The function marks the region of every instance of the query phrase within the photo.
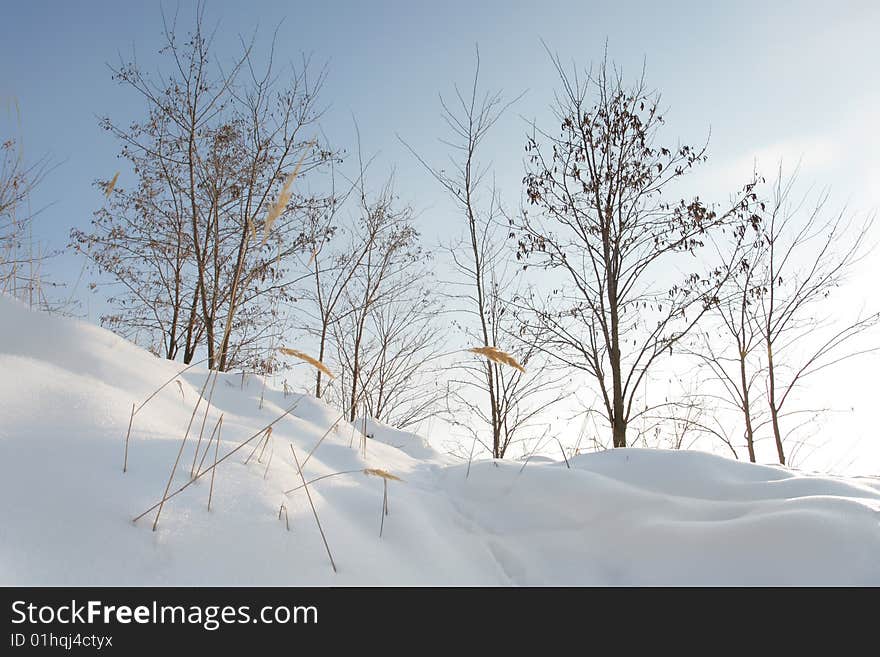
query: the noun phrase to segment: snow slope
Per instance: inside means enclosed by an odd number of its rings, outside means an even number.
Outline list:
[[[261,379],[234,374],[219,376],[207,422],[208,431],[223,413],[221,456],[300,399],[293,413],[277,423],[262,462],[243,463],[251,449],[248,445],[218,467],[211,511],[206,510],[210,477],[204,477],[166,503],[156,532],[150,531],[154,512],[133,525],[131,519],[160,499],[207,371],[196,367],[162,390],[134,419],[127,473],[122,472],[124,437],[131,408],[181,369],[93,325],[31,312],[10,299],[0,297],[0,585],[450,585],[809,584],[880,585],[880,479],[812,476],[777,467],[758,466],[697,452],[618,450],[579,456],[566,465],[554,462],[475,462],[470,469],[434,451],[421,438],[368,421],[366,457],[359,448],[361,424],[339,424],[316,449],[304,469],[307,479],[346,470],[358,471],[318,481],[309,487],[339,573],[333,573],[304,490],[282,494],[300,483],[288,445],[293,444],[301,461],[340,415],[314,398],[267,390],[260,410]],[[383,481],[359,471],[378,467],[404,479],[389,483],[389,511],[379,538]],[[187,482],[196,444],[190,436],[173,487]],[[288,508],[290,532],[277,516],[282,499]],[[197,437],[201,412],[194,423]]]

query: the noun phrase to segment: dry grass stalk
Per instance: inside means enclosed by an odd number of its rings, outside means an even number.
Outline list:
[[[123,472],[127,472],[127,464],[128,450],[129,440],[133,419],[135,412],[135,403],[132,403],[132,409],[130,419],[126,436],[125,443],[124,463]]]
[[[177,384],[182,397],[182,400],[185,401],[185,396],[183,388],[182,383],[179,379],[174,380]]]
[[[211,469],[211,477],[208,504],[208,511],[210,511],[211,506],[216,468],[218,461],[218,456],[220,440],[220,436],[222,428],[223,418],[222,413],[217,424],[214,460],[214,464]],[[206,446],[206,452],[208,451]]]
[[[267,477],[274,453],[274,438],[272,438],[272,447],[270,450],[269,458],[265,469],[263,479],[265,480]]]
[[[329,547],[326,537],[322,528],[316,508],[312,500],[307,483],[304,476],[302,468],[299,463],[293,444],[291,442],[290,448],[299,473],[310,505],[323,541],[334,572],[334,573],[338,572]]]
[[[199,436],[194,455],[194,459],[191,468],[190,476],[194,476],[196,464],[199,454],[207,417],[210,410],[215,387],[219,373],[219,370],[215,370],[205,410],[200,427]],[[208,448],[211,445],[206,445],[206,453]]]
[[[162,499],[140,514],[132,519],[134,523],[150,512],[182,492],[200,478],[209,472],[213,472],[222,462],[229,458],[258,437],[264,434],[265,430],[277,423],[292,412],[297,406],[302,398],[300,398],[278,416],[274,420],[240,443],[221,458],[209,468],[190,479],[173,492],[165,495]]]
[[[385,516],[389,515],[388,494],[388,481],[403,481],[402,479],[382,469],[369,468],[363,470],[363,473],[369,476],[374,476],[382,478],[383,482],[383,494],[382,509],[380,525],[380,539],[383,534]]]
[[[557,437],[556,441],[561,451],[566,465],[569,470],[570,468],[570,464],[564,449],[561,443]]]
[[[278,518],[280,521],[282,512],[284,513],[285,521],[287,531],[290,531],[289,519],[286,505],[282,502],[279,509]]]
[[[309,485],[321,480],[334,477],[348,474],[361,473],[364,471],[360,469],[352,470],[334,472],[316,477],[306,482]],[[303,484],[283,492],[284,495],[288,495],[303,488]]]
[[[266,439],[264,441],[257,460],[259,464],[262,463],[262,458],[269,443],[272,433],[270,429],[267,433]]]
[[[325,364],[303,352],[285,347],[280,347],[279,351],[286,355],[295,357],[308,363],[325,374],[330,378],[335,378],[335,376],[329,368]]]
[[[337,425],[344,417],[343,413],[330,427],[322,436],[312,449],[310,450],[302,464],[302,468],[307,464],[311,457],[320,445],[333,430]]]
[[[165,387],[176,380],[181,375],[192,368],[204,363],[209,359],[205,358],[202,360],[192,363],[181,370],[176,374],[165,382],[150,395],[136,408],[135,413],[136,414]]]
[[[391,473],[385,470],[376,468],[368,468],[360,470],[351,470],[332,473],[320,476],[308,481],[302,475],[302,469],[300,468],[300,474],[303,482],[301,485],[283,492],[286,496],[298,490],[305,488],[318,481],[329,478],[348,474],[361,473],[370,476],[380,477],[383,481],[383,490],[382,511],[380,523],[380,531],[379,536],[382,537],[384,529],[384,517],[390,514],[390,510],[388,498],[388,481],[403,481],[402,479]],[[298,462],[296,467],[300,467]]]
[[[362,440],[361,438],[362,446],[362,458],[366,461],[367,436],[367,424],[366,415],[365,413],[362,423]]]
[[[166,499],[182,454],[184,450],[191,427],[197,411],[202,400],[209,381],[211,377],[211,373],[209,370],[209,374],[205,381],[193,410],[183,438],[176,458],[163,494],[163,500],[160,504],[152,528],[155,532],[158,524],[164,504],[164,499]]]
[[[468,351],[481,355],[492,361],[504,364],[514,368],[524,373],[525,369],[513,356],[493,346],[469,348]]]
[[[116,185],[120,173],[121,172],[117,171],[111,180],[107,185],[105,192],[105,198],[109,198]]]
[[[545,430],[539,439],[535,443],[531,451],[528,456],[524,461],[518,473],[518,475],[522,473],[528,463],[531,459],[545,443],[545,439],[549,431],[549,427],[545,429]]]
[[[205,450],[202,454],[202,457],[199,463],[197,470],[197,474],[201,474],[205,459],[210,449],[210,447],[219,428],[220,424],[220,419],[218,418],[211,433]],[[222,413],[220,417],[222,419]]]
[[[264,226],[264,234],[261,246],[265,244],[268,240],[272,226],[285,209],[290,200],[292,185],[297,176],[307,154],[307,152],[314,142],[310,142],[305,148],[302,156],[292,171],[286,178],[275,202],[269,209]]]
[[[383,479],[383,496],[382,507],[380,515],[380,530],[379,537],[381,538],[383,534],[385,516],[388,515],[388,483],[386,479]]]
[[[469,477],[469,473],[471,468],[473,452],[474,452],[475,446],[477,440],[475,435],[469,455],[467,471],[466,472],[466,479],[470,478]]]
[[[125,448],[124,473],[127,469],[127,461],[128,445],[133,422],[133,417],[151,400],[163,389],[172,382],[176,380],[177,376],[198,365],[205,362],[207,358],[189,365],[179,372],[173,377],[165,382],[144,400],[141,404],[134,408],[131,415],[125,440]],[[181,390],[182,393],[182,385]]]
[[[257,443],[252,451],[243,463],[245,465],[247,465],[261,445],[264,445],[266,440],[268,440],[269,435],[271,435],[271,427],[267,427],[263,433],[266,439]]]

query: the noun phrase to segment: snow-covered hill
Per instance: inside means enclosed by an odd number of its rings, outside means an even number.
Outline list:
[[[880,479],[809,476],[778,467],[756,466],[698,452],[619,450],[579,456],[570,463],[476,461],[470,469],[434,451],[418,437],[368,422],[366,456],[360,446],[360,432],[344,422],[328,434],[303,469],[308,480],[341,471],[353,472],[316,481],[309,489],[339,573],[333,572],[304,489],[283,493],[301,484],[288,444],[304,459],[340,414],[312,397],[302,397],[292,414],[277,422],[263,457],[243,464],[256,440],[217,467],[211,511],[206,510],[211,476],[204,476],[165,504],[156,533],[150,530],[155,511],[134,524],[131,519],[160,500],[207,372],[194,367],[165,388],[135,416],[128,456],[128,472],[122,473],[124,439],[131,408],[181,369],[93,325],[31,312],[10,299],[0,298],[0,585],[436,585],[805,584],[880,585]],[[268,388],[260,410],[261,380],[229,374],[217,379],[205,436],[223,413],[221,457],[299,399]],[[202,416],[198,412],[171,490],[188,482]],[[361,472],[376,467],[404,479],[389,482],[389,510],[379,537],[384,480]],[[282,501],[288,510],[289,532],[279,510]]]

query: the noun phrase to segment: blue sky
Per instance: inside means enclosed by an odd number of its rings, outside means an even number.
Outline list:
[[[446,201],[396,140],[398,132],[434,163],[446,157],[435,137],[442,135],[437,94],[470,79],[475,42],[481,46],[484,85],[514,94],[528,92],[499,126],[487,148],[511,203],[517,203],[526,119],[544,119],[556,80],[540,38],[565,59],[585,65],[601,56],[606,38],[611,58],[635,75],[646,61],[649,83],[664,93],[670,134],[690,142],[702,140],[711,126],[711,163],[701,184],[712,193],[727,189],[736,169],[758,154],[770,161],[778,153],[817,166],[814,178],[833,187],[837,196],[868,206],[876,196],[863,197],[863,175],[879,166],[868,148],[849,153],[850,147],[876,144],[871,118],[880,101],[879,50],[873,33],[880,27],[880,7],[877,3],[743,2],[733,3],[677,2],[302,2],[287,0],[244,2],[207,0],[207,23],[218,27],[218,53],[228,61],[235,54],[237,36],[259,30],[258,43],[265,44],[280,20],[279,57],[296,62],[303,51],[330,68],[323,100],[331,107],[324,120],[325,133],[342,147],[353,147],[352,115],[359,123],[366,153],[378,153],[377,174],[396,169],[401,195],[422,211],[426,232],[444,232]],[[160,2],[4,2],[0,24],[0,128],[20,135],[30,156],[48,153],[60,164],[40,193],[38,201],[56,204],[43,214],[41,234],[59,245],[68,226],[84,224],[101,199],[91,180],[111,176],[117,167],[115,143],[97,128],[96,116],[103,113],[123,121],[141,116],[137,97],[112,82],[106,64],[135,53],[147,67],[156,62],[161,30]],[[182,26],[192,21],[194,2],[163,3],[168,15],[178,10]],[[11,109],[13,98],[22,112],[19,126]]]
[[[394,168],[400,197],[418,210],[422,229],[428,240],[452,237],[460,225],[449,201],[395,138],[399,133],[432,163],[442,163],[447,154],[436,138],[444,135],[437,93],[450,94],[453,83],[468,84],[473,71],[475,43],[480,43],[483,86],[515,95],[528,91],[495,130],[486,147],[508,204],[517,205],[521,191],[523,145],[529,118],[545,125],[556,79],[541,38],[564,59],[585,66],[601,57],[607,39],[610,58],[634,75],[646,64],[648,83],[663,93],[670,136],[692,143],[703,140],[711,126],[710,161],[688,191],[715,198],[741,185],[756,157],[764,170],[772,170],[781,156],[791,164],[802,158],[802,181],[832,189],[834,198],[860,213],[880,206],[880,148],[876,120],[880,99],[879,2],[520,2],[516,1],[364,2],[270,0],[242,2],[207,0],[206,23],[216,27],[219,58],[229,61],[237,51],[237,37],[258,31],[258,43],[266,44],[280,20],[278,57],[298,63],[303,52],[329,68],[323,99],[330,106],[321,126],[338,147],[354,149],[353,115],[358,120],[365,153],[378,155],[374,167],[377,183]],[[141,64],[154,69],[161,40],[160,2],[0,0],[0,134],[20,137],[28,156],[48,155],[58,164],[36,195],[35,206],[48,206],[39,219],[38,236],[53,247],[63,247],[70,227],[86,225],[103,197],[91,184],[96,177],[109,178],[119,167],[116,143],[97,127],[97,116],[106,114],[121,122],[141,118],[143,109],[135,95],[112,82],[106,63],[129,58],[134,49]],[[181,26],[191,25],[194,2],[163,2],[167,15],[178,11]],[[54,263],[60,279],[76,279],[82,262],[65,256]],[[868,277],[855,281],[856,290],[871,290]]]

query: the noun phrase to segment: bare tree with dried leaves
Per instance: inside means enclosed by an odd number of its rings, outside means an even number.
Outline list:
[[[717,302],[720,293],[740,254],[738,247],[726,262],[710,260],[704,246],[709,238],[725,232],[736,245],[744,238],[756,200],[753,180],[744,185],[725,209],[715,209],[696,196],[676,201],[667,200],[687,172],[706,160],[706,147],[662,144],[660,131],[663,123],[659,94],[648,89],[643,75],[631,85],[606,60],[584,75],[577,71],[567,72],[557,56],[552,58],[562,84],[553,106],[559,131],[541,131],[535,125],[526,147],[529,168],[524,180],[529,205],[516,223],[523,268],[534,267],[556,275],[546,296],[536,291],[522,303],[530,334],[546,336],[545,352],[564,365],[581,371],[598,388],[604,418],[610,427],[614,447],[627,447],[627,427],[637,417],[657,410],[643,392],[652,372]]]

